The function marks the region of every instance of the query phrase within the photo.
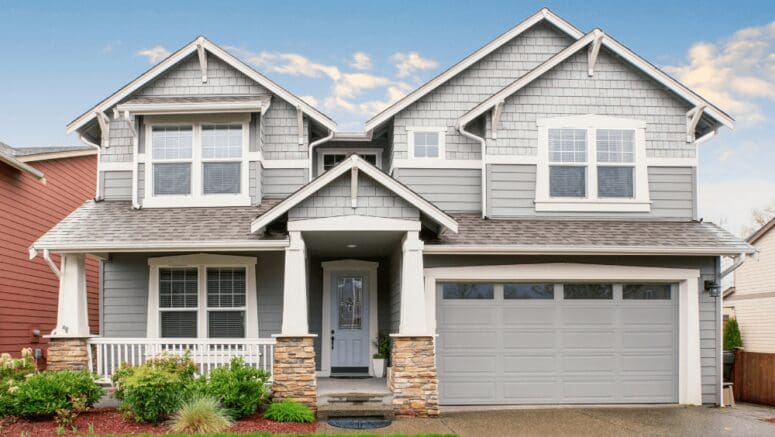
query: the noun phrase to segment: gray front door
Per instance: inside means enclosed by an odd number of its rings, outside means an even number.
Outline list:
[[[367,372],[369,361],[369,329],[368,274],[361,272],[340,273],[332,274],[331,295],[331,315],[332,341],[331,362],[332,372]]]

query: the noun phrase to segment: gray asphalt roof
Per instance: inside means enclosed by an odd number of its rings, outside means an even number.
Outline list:
[[[62,146],[40,147],[19,147],[13,148],[15,156],[26,156],[47,153],[65,152],[70,151],[91,150],[95,149],[93,147],[84,145],[80,145],[76,146]]]

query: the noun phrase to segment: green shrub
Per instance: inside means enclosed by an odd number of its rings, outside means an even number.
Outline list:
[[[263,416],[268,419],[279,422],[288,422],[309,423],[315,421],[315,414],[306,406],[297,402],[288,400],[278,402],[274,402],[269,405]]]
[[[187,396],[190,380],[179,374],[174,373],[164,368],[142,365],[123,372],[118,381],[120,389],[120,409],[138,422],[158,423],[166,419],[177,410]]]
[[[172,432],[184,434],[195,434],[216,433],[221,432],[228,428],[231,424],[231,419],[228,414],[215,398],[208,396],[195,396],[182,404],[182,405],[173,417],[171,427]]]
[[[21,358],[12,358],[10,354],[4,353],[0,356],[0,417],[14,415],[14,399],[13,392],[18,389],[19,384],[25,381],[27,377],[37,372],[37,367],[32,355],[32,349],[22,349]]]
[[[13,391],[13,402],[14,414],[21,416],[53,416],[61,410],[70,411],[88,408],[92,406],[103,396],[104,391],[87,371],[59,371],[37,373],[30,376]]]
[[[270,375],[266,371],[245,365],[242,358],[237,357],[232,360],[228,366],[213,369],[208,376],[199,378],[194,385],[196,392],[216,398],[231,413],[233,418],[237,419],[248,416],[254,413],[263,401],[266,393],[266,383]]]
[[[184,355],[177,355],[164,353],[156,357],[149,359],[143,364],[139,366],[132,366],[125,363],[115,370],[112,376],[112,381],[116,389],[114,397],[120,401],[123,397],[124,390],[121,383],[141,368],[152,368],[168,372],[177,375],[185,381],[192,381],[197,369],[196,364],[191,360],[189,351],[186,351]]]
[[[743,347],[743,343],[740,331],[739,326],[735,318],[730,318],[724,327],[723,340],[723,349],[727,351],[734,351],[734,349],[739,347]]]

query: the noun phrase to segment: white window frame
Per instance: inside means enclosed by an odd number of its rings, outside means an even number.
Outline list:
[[[425,161],[437,161],[444,160],[446,156],[446,134],[447,128],[441,127],[406,127],[407,134],[408,152],[410,159],[415,159]],[[438,157],[417,157],[415,154],[414,134],[418,132],[430,132],[438,134]]]
[[[382,149],[374,148],[321,148],[317,150],[318,155],[317,159],[318,163],[317,167],[318,175],[324,173],[324,156],[329,155],[343,154],[349,157],[351,155],[355,154],[359,156],[366,155],[376,155],[376,167],[382,170]]]
[[[165,257],[148,258],[149,270],[147,329],[147,337],[155,339],[161,338],[161,312],[167,310],[159,308],[159,268],[196,268],[198,272],[198,304],[196,308],[197,314],[197,338],[203,339],[208,338],[208,311],[245,311],[245,338],[259,338],[257,303],[257,292],[255,270],[257,259],[252,257],[206,254],[195,254]],[[245,307],[233,308],[209,308],[207,304],[207,285],[206,270],[210,267],[237,268],[246,268],[246,298]],[[192,310],[195,308],[181,308],[180,311]]]
[[[536,181],[535,210],[543,212],[649,212],[651,208],[648,186],[648,172],[645,142],[645,134],[646,122],[638,120],[589,114],[580,116],[560,117],[537,120],[538,134]],[[558,163],[551,164],[549,157],[548,133],[549,129],[564,129],[562,128],[587,129],[586,196],[582,198],[550,197],[550,188],[549,169],[550,165],[565,165]],[[618,129],[634,131],[634,163],[610,163],[598,164],[597,160],[596,129]],[[633,182],[633,198],[600,197],[598,192],[597,169],[598,165],[613,166],[630,166],[634,167]],[[577,163],[567,163],[571,166],[582,165]]]
[[[145,122],[145,172],[143,208],[181,207],[251,206],[249,191],[249,142],[250,114],[225,114],[223,115],[197,116],[147,116]],[[153,189],[153,163],[180,162],[176,160],[154,160],[152,150],[152,128],[167,126],[192,126],[192,159],[185,162],[191,162],[191,193],[187,195],[155,195]],[[236,162],[238,158],[202,158],[202,125],[240,125],[242,129],[242,150],[240,172],[240,193],[234,194],[204,194],[203,179],[203,163],[208,162]]]

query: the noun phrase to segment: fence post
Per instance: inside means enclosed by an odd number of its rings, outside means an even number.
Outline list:
[[[739,348],[734,350],[735,356],[732,371],[732,377],[734,397],[736,402],[744,401],[745,397],[744,395],[745,391],[745,376],[744,353],[742,349]]]

